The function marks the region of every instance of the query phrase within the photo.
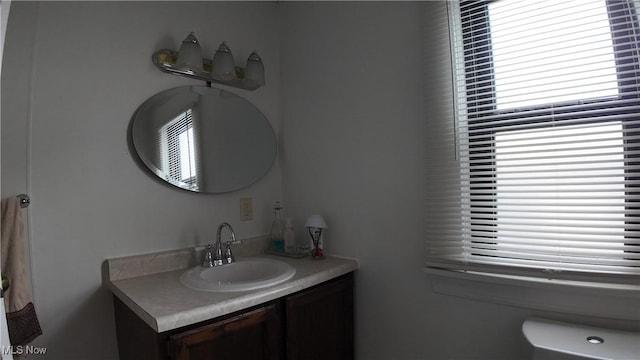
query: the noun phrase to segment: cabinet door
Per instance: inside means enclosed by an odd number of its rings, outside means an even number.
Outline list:
[[[286,324],[287,328],[286,343],[287,360],[346,360],[354,358],[353,302],[353,276],[350,274],[335,281],[312,288],[286,298]]]
[[[219,360],[274,360],[282,358],[282,327],[277,304],[272,304],[243,314],[181,333],[170,336],[169,341],[172,358],[178,360],[198,360],[202,359]]]

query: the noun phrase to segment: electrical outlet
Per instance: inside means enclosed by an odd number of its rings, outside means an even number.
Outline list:
[[[253,213],[252,198],[240,198],[240,221],[246,221],[253,220]]]

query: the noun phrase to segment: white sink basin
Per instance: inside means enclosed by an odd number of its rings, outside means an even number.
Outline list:
[[[181,283],[188,287],[198,290],[211,291],[241,291],[257,289],[277,284],[286,281],[295,275],[295,268],[281,261],[263,258],[244,258],[233,263],[214,267],[206,267],[198,266],[188,270],[181,275],[180,279]]]

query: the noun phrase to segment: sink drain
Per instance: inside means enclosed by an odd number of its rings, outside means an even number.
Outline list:
[[[587,336],[587,341],[592,344],[600,344],[604,343],[604,339],[600,337],[596,336],[589,336],[588,338]]]

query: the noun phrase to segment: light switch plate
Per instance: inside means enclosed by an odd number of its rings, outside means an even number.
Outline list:
[[[240,221],[248,221],[253,220],[253,213],[252,198],[240,198]]]

